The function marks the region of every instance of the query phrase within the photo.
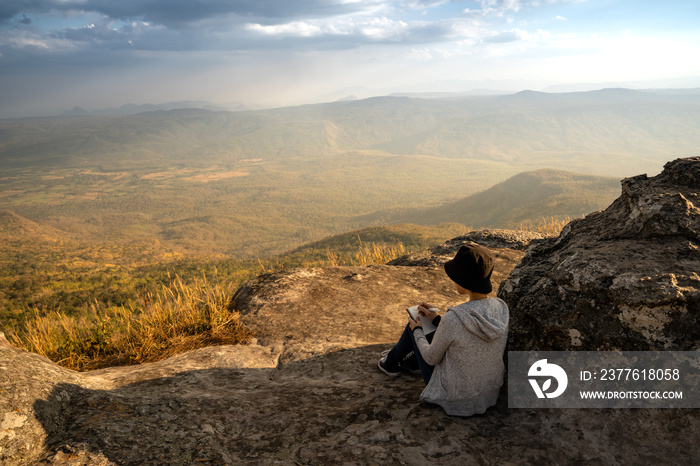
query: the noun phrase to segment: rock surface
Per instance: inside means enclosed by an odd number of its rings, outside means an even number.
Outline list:
[[[230,308],[239,312],[243,323],[257,333],[258,343],[282,352],[280,362],[284,363],[334,350],[396,341],[407,321],[406,308],[426,301],[442,309],[463,302],[442,268],[442,263],[453,257],[457,249],[470,239],[462,238],[451,241],[439,251],[451,251],[447,256],[441,255],[418,261],[432,264],[432,266],[401,266],[379,265],[359,267],[332,267],[297,269],[261,275],[240,288],[230,303]],[[493,249],[496,259],[494,275],[494,295],[500,281],[504,279],[523,256],[525,251],[513,249]],[[408,258],[402,263],[410,264]]]
[[[508,409],[505,395],[484,415],[462,418],[446,416],[440,408],[417,401],[423,382],[414,377],[387,378],[375,369],[378,353],[391,345],[381,344],[336,351],[275,367],[274,355],[262,347],[223,346],[202,349],[143,366],[133,375],[123,369],[81,374],[57,367],[31,354],[10,347],[0,348],[0,364],[12,363],[4,375],[43,388],[0,403],[3,419],[0,457],[2,464],[101,465],[219,464],[230,465],[420,465],[619,464],[692,465],[700,460],[696,445],[700,423],[694,411],[660,410],[552,410]],[[245,367],[251,349],[259,362],[269,356],[269,367]],[[8,387],[8,380],[1,380],[2,387]]]
[[[622,195],[606,209],[569,223],[558,237],[541,241],[534,245],[509,277],[501,284],[499,295],[509,304],[511,311],[511,327],[508,350],[700,350],[700,156],[668,162],[660,174],[651,178],[644,175],[622,180]]]
[[[497,229],[485,229],[470,232],[465,235],[460,236],[434,247],[398,258],[388,263],[388,265],[437,267],[452,259],[461,245],[470,242],[477,243],[492,250],[497,257],[505,255],[509,255],[507,250],[525,251],[532,244],[549,236],[534,232]],[[510,269],[500,267],[495,270],[496,274]],[[503,277],[499,275],[494,281],[500,283]]]

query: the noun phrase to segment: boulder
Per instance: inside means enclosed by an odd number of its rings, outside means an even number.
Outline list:
[[[700,197],[700,156],[668,162],[659,175],[652,177],[644,175],[622,180],[622,195],[605,210],[591,214],[567,225],[558,237],[540,241],[533,245],[508,278],[501,283],[498,295],[508,303],[511,311],[511,325],[508,350],[672,350],[687,351],[700,349]]]
[[[438,267],[454,257],[459,248],[465,243],[477,243],[490,249],[496,256],[497,260],[501,258],[507,261],[514,257],[521,257],[512,251],[524,251],[531,245],[550,236],[539,233],[527,231],[518,231],[498,229],[473,230],[467,234],[454,238],[440,245],[401,257],[387,263],[387,265]],[[504,276],[498,274],[503,271],[509,273],[512,268],[497,267],[495,271],[496,277],[493,283],[500,283]]]
[[[419,259],[414,260],[409,256],[397,262],[404,265],[385,265],[303,268],[265,274],[253,279],[238,290],[229,305],[230,309],[240,313],[242,322],[256,333],[259,344],[276,348],[282,352],[281,362],[322,354],[328,351],[396,341],[407,322],[406,308],[426,301],[443,310],[464,301],[464,297],[457,294],[454,285],[444,272],[441,264],[452,258],[461,245],[470,242],[469,238],[459,237],[440,248],[437,254],[418,254]],[[494,295],[500,281],[506,277],[525,253],[520,249],[494,249],[496,260],[493,277]]]

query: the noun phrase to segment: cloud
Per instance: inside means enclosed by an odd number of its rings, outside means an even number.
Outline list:
[[[254,23],[249,23],[245,25],[245,29],[255,32],[270,36],[276,36],[280,35],[302,37],[311,37],[320,35],[325,33],[321,27],[302,21],[295,21],[290,23],[274,25],[265,25]]]
[[[3,75],[15,71],[17,66],[27,69],[34,69],[47,63],[47,59],[54,55],[74,54],[77,48],[73,42],[66,39],[44,35],[33,31],[20,30],[0,31],[0,63],[4,66],[0,66],[0,70],[4,71]]]
[[[86,51],[90,49],[133,50],[177,50],[182,51],[195,50],[202,45],[198,41],[198,37],[170,30],[163,26],[142,21],[135,21],[117,26],[113,21],[100,21],[75,28],[67,28],[51,35],[55,38],[67,40]]]
[[[449,3],[453,3],[455,0],[416,0],[410,1],[400,2],[404,8],[415,10],[433,8]]]
[[[487,43],[502,43],[513,42],[521,40],[524,36],[523,31],[516,29],[509,31],[505,31],[489,37],[484,38],[483,41]]]
[[[502,16],[508,12],[518,12],[521,8],[523,4],[523,0],[478,0],[481,8],[477,9],[465,9],[463,12],[468,15],[477,16]]]
[[[0,21],[15,18],[25,27],[30,27],[30,14],[37,18],[54,18],[51,24],[60,24],[60,19],[78,15],[89,19],[85,23],[94,27],[76,27],[73,23],[52,31],[44,31],[47,37],[70,39],[78,44],[101,44],[108,48],[131,47],[148,50],[240,50],[277,47],[282,50],[293,45],[283,41],[289,39],[303,39],[307,45],[312,45],[311,39],[328,40],[327,44],[315,43],[324,49],[335,43],[344,48],[351,44],[360,45],[368,43],[430,43],[455,40],[474,36],[475,27],[470,15],[455,16],[454,0],[405,0],[397,2],[386,0],[113,0],[0,0]],[[479,0],[481,17],[519,11],[523,6],[558,0]],[[408,11],[437,9],[446,8],[454,15],[435,20],[417,21],[401,16]],[[489,42],[516,40],[511,31],[498,34],[485,32]]]
[[[516,13],[523,9],[539,7],[544,4],[567,3],[581,3],[588,0],[477,0],[481,8],[475,9],[468,8],[462,11],[465,15],[478,16],[494,16],[501,17],[510,13]]]
[[[127,44],[138,49],[159,50],[195,50],[198,46],[203,50],[250,50],[274,47],[275,39],[322,37],[344,42],[354,39],[357,44],[369,40],[379,41],[398,36],[401,29],[406,29],[406,23],[379,12],[396,12],[396,3],[387,0],[120,0],[0,0],[0,22],[17,21],[17,28],[30,26],[29,15],[39,18],[50,18],[43,24],[52,24],[55,30],[43,32],[48,37],[74,40],[78,46],[101,44],[108,48],[119,48]],[[427,8],[444,3],[444,1],[411,0],[407,3],[397,2],[404,7]],[[81,28],[69,23],[68,17],[85,17],[88,21]],[[290,44],[278,42],[277,46],[283,49],[288,48]],[[5,46],[13,46],[7,40]]]
[[[441,66],[447,67],[443,74],[458,73],[493,56],[516,56],[524,50],[533,51],[547,39],[518,19],[522,12],[557,0],[477,0],[468,3],[475,9],[462,12],[464,3],[452,0],[25,0],[0,0],[0,80],[5,86],[12,77],[16,90],[8,90],[0,100],[12,97],[20,106],[22,98],[40,101],[34,90],[53,88],[57,76],[62,76],[66,86],[78,93],[92,85],[99,98],[117,98],[116,94],[102,92],[104,87],[125,88],[129,82],[133,91],[151,86],[142,99],[165,98],[168,85],[173,89],[178,85],[192,94],[210,92],[214,81],[221,83],[217,95],[263,96],[269,88],[291,89],[289,82],[294,77],[313,93],[325,85],[332,92],[332,78],[352,87],[356,82],[411,81],[421,73],[427,78]],[[153,84],[153,76],[161,76],[160,84]],[[328,63],[335,63],[335,78]],[[262,85],[273,77],[279,81]],[[411,69],[417,62],[422,64],[419,69]],[[548,9],[548,19],[555,15]]]
[[[223,15],[233,15],[250,18],[287,19],[316,16],[321,17],[358,12],[385,2],[380,0],[359,1],[337,0],[298,0],[290,1],[268,0],[94,0],[1,0],[0,5],[0,20],[8,20],[21,13],[46,14],[54,12],[87,12],[98,13],[112,19],[125,21],[134,20],[141,20],[167,25],[187,24]]]
[[[8,56],[19,57],[19,49],[27,48],[26,34],[33,33],[32,43],[45,43],[44,52],[65,56],[72,53],[77,61],[81,55],[87,62],[101,58],[92,56],[111,51],[211,52],[216,51],[240,52],[282,50],[306,51],[335,49],[342,50],[370,45],[423,45],[461,41],[498,43],[518,40],[518,35],[512,31],[494,32],[473,18],[462,16],[450,0],[410,0],[395,2],[387,0],[160,0],[34,0],[15,1],[0,0],[0,18],[15,18],[19,23],[0,36],[0,60],[6,61]],[[482,8],[514,10],[520,8],[521,0],[481,0]],[[451,14],[430,19],[421,15],[421,20],[416,20],[415,10],[443,9]],[[79,18],[85,18],[84,25],[76,25]],[[54,30],[47,30],[47,24],[51,24]]]
[[[394,41],[409,42],[415,41],[419,42],[444,39],[449,32],[451,28],[424,22],[409,22],[389,18],[383,17],[342,18],[332,21],[299,21],[276,25],[247,24],[246,29],[252,32],[270,36],[299,37],[322,37],[327,40],[336,39],[361,43],[394,42]]]

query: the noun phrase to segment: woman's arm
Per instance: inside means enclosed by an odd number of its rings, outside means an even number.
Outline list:
[[[452,327],[455,323],[455,317],[453,313],[448,311],[442,318],[440,324],[435,332],[431,343],[428,342],[421,327],[418,326],[414,328],[414,337],[421,355],[427,363],[434,366],[442,360],[447,349],[452,344],[453,338]]]

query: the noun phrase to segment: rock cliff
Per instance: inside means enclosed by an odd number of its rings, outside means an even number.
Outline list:
[[[605,210],[571,222],[558,237],[541,241],[534,245],[499,289],[499,296],[508,302],[512,316],[509,343],[510,350],[616,350],[700,350],[700,161],[700,156],[668,162],[660,174],[651,178],[644,175],[622,180],[622,195]]]
[[[443,308],[460,301],[440,267],[467,240],[490,246],[496,255],[495,286],[512,307],[513,348],[697,348],[698,261],[697,192],[697,158],[670,163],[660,176],[649,179],[641,177],[623,181],[623,195],[605,211],[572,223],[558,238],[544,238],[503,231],[477,231],[430,250],[382,266],[297,269],[262,275],[239,289],[230,304],[259,335],[252,345],[211,347],[183,354],[155,363],[78,373],[60,367],[42,357],[19,350],[0,338],[0,463],[12,465],[37,464],[67,465],[160,464],[398,465],[531,464],[699,464],[700,415],[697,410],[605,409],[508,409],[504,389],[497,405],[483,415],[466,418],[449,417],[439,408],[419,402],[423,380],[405,375],[391,380],[375,369],[379,353],[392,345],[406,323],[405,307],[425,299]],[[658,246],[664,244],[670,257],[659,259]]]

